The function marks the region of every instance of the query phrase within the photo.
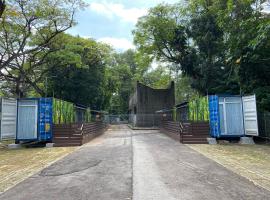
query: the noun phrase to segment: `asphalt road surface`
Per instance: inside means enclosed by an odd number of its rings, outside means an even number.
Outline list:
[[[220,165],[196,152],[188,147],[177,142],[162,134],[157,131],[146,130],[134,131],[123,125],[113,126],[102,136],[94,140],[68,156],[24,181],[6,192],[0,195],[0,199],[7,200],[100,200],[126,200],[130,199],[139,200],[239,200],[253,200],[270,199],[270,192],[256,186],[251,182],[246,179],[231,172]]]

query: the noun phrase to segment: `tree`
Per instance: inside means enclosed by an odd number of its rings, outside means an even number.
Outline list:
[[[75,12],[84,5],[81,0],[35,0],[31,1],[21,0],[11,0],[6,3],[6,9],[2,16],[0,23],[0,77],[2,81],[15,84],[15,87],[13,92],[19,96],[24,96],[24,92],[28,87],[32,87],[40,94],[45,95],[41,89],[37,84],[44,74],[42,69],[40,68],[49,54],[57,50],[58,49],[48,49],[49,45],[53,42],[56,36],[67,30],[75,24],[74,19]]]
[[[0,18],[1,18],[4,12],[6,5],[5,0],[0,0]]]
[[[142,78],[142,83],[153,88],[155,88],[159,89],[168,87],[173,79],[173,78],[170,72],[166,67],[162,66],[158,66],[157,68],[147,72],[147,74],[146,72]]]
[[[44,67],[49,69],[46,75],[48,78],[48,95],[90,107],[94,109],[103,109],[109,100],[105,98],[110,98],[106,92],[106,69],[108,64],[107,61],[111,55],[111,49],[107,45],[99,43],[92,39],[86,39],[65,34],[58,35],[58,37],[52,48],[57,48],[60,50],[50,55],[46,59],[46,63]]]
[[[253,1],[229,1],[225,4],[221,1],[217,1],[213,11],[217,13],[219,25],[227,37],[224,41],[227,53],[226,56],[228,63],[229,72],[232,71],[237,75],[233,76],[235,80],[237,79],[242,94],[256,94],[259,107],[262,110],[270,110],[270,99],[269,101],[270,92],[269,88],[270,84],[269,78],[270,74],[269,68],[270,48],[270,21],[269,14],[262,12],[266,1],[255,0]]]
[[[243,0],[239,1],[223,0],[212,1],[204,0],[192,0],[187,3],[186,8],[178,4],[172,5],[162,4],[150,10],[149,14],[138,21],[134,34],[134,40],[140,53],[159,60],[171,63],[175,66],[175,71],[181,70],[183,75],[190,77],[190,85],[202,95],[213,93],[246,94],[256,93],[258,98],[259,106],[270,111],[269,90],[269,59],[270,55],[269,48],[269,20],[270,22],[269,14],[262,12],[263,4],[267,1],[253,0]]]
[[[107,77],[110,83],[111,83],[109,89],[113,86],[111,98],[110,105],[108,109],[110,113],[117,114],[124,114],[128,112],[129,104],[129,99],[131,95],[134,90],[136,81],[138,65],[137,61],[136,54],[133,50],[128,50],[122,53],[116,53],[112,56],[114,56],[114,61],[110,67],[108,69],[110,76]]]
[[[181,7],[173,5],[161,4],[156,7],[152,8],[147,16],[140,18],[136,26],[136,28],[133,32],[134,36],[134,41],[137,46],[139,50],[142,54],[147,54],[153,59],[155,58],[160,61],[171,62],[177,64],[176,66],[183,70],[188,69],[191,64],[192,60],[187,59],[191,53],[189,47],[189,43],[186,32],[187,30],[184,25],[186,21],[182,15],[181,11]]]
[[[175,68],[174,71],[178,72],[180,69],[184,75],[192,76],[192,84],[200,93],[205,94],[209,91],[214,92],[218,91],[213,86],[217,84],[217,80],[223,79],[222,65],[221,64],[224,60],[222,52],[222,40],[223,36],[222,32],[217,25],[214,14],[204,12],[205,9],[198,6],[194,8],[195,12],[190,12],[184,11],[182,5],[179,4],[173,5],[162,4],[150,10],[149,15],[140,19],[134,32],[135,39],[134,40],[140,51],[156,58],[157,60],[165,62],[173,63]]]
[[[191,85],[192,81],[190,77],[186,76],[182,75],[184,74],[179,74],[175,79],[175,100],[176,104],[182,103],[186,101],[192,100],[194,97],[198,96],[198,92],[191,87]]]

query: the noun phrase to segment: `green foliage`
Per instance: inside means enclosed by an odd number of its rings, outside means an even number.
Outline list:
[[[269,88],[270,82],[269,83],[270,32],[270,21],[269,14],[261,12],[264,1],[254,0],[243,0],[239,1],[223,0],[212,1],[202,0],[191,0],[184,5],[177,4],[173,5],[162,4],[150,9],[149,14],[138,21],[134,34],[134,41],[138,48],[140,54],[147,56],[151,59],[155,59],[173,64],[175,72],[182,71],[182,75],[189,77],[191,87],[198,91],[200,95],[215,93],[246,94],[255,93],[258,98],[259,108],[266,110],[270,110]],[[179,84],[175,90],[179,90]],[[185,93],[185,91],[177,91],[177,93],[181,92]]]
[[[61,124],[74,123],[75,121],[75,111],[74,104],[72,103],[57,99],[54,98],[53,101],[53,123],[56,124]]]
[[[64,124],[75,123],[76,121],[76,111],[75,104],[70,102],[64,101],[59,99],[53,98],[53,123],[56,124]],[[83,122],[91,122],[92,119],[91,114],[91,109],[89,108],[87,108],[84,113],[83,116]]]
[[[68,35],[62,35],[57,38],[57,40],[51,48],[59,48],[60,50],[46,58],[46,68],[49,69],[47,73],[48,81],[48,94],[52,96],[89,107],[98,110],[103,109],[108,97],[106,91],[106,74],[107,60],[111,53],[111,49],[106,45],[97,42],[91,39],[85,39]]]
[[[91,110],[90,108],[87,108],[84,116],[84,122],[91,122],[92,121]]]
[[[9,88],[8,92],[23,98],[31,88],[41,95],[45,95],[42,85],[39,85],[41,78],[43,80],[46,69],[43,68],[44,59],[53,52],[57,51],[57,49],[50,49],[49,47],[57,36],[75,25],[74,16],[75,12],[79,9],[85,6],[82,0],[33,0],[29,1],[23,0],[10,0],[6,2],[5,10],[0,21],[0,49],[1,53],[0,62],[0,78],[3,83],[1,86]]]
[[[188,119],[192,121],[209,121],[209,112],[208,101],[208,97],[198,97],[188,103],[188,108],[189,112]]]
[[[157,68],[150,71],[149,71],[142,76],[141,82],[144,84],[153,88],[159,88],[157,89],[164,88],[168,87],[168,84],[169,86],[172,80],[172,77],[169,70],[165,67],[159,66]]]
[[[176,104],[182,103],[182,102],[191,100],[198,96],[198,92],[197,92],[193,89],[191,85],[192,83],[191,78],[182,74],[178,75],[177,75],[175,79],[175,100]]]
[[[109,82],[108,87],[111,91],[111,96],[110,105],[108,109],[109,112],[113,114],[127,113],[128,112],[129,102],[129,98],[134,89],[135,84],[136,80],[135,78],[137,71],[136,53],[132,50],[128,50],[128,51],[121,53],[115,53],[114,56],[114,63],[108,68],[108,72],[107,77]]]
[[[155,58],[162,61],[167,61],[172,62],[180,64],[181,62],[182,68],[190,63],[184,62],[183,58],[184,58],[188,51],[188,42],[186,36],[186,30],[184,26],[185,20],[182,16],[181,9],[179,6],[163,5],[161,4],[156,7],[152,8],[147,16],[140,18],[136,26],[136,30],[133,32],[134,36],[134,43],[138,46],[139,50],[143,54],[148,54],[151,59]]]
[[[113,50],[108,46],[91,39],[86,39],[69,35],[63,33],[75,24],[73,17],[75,12],[85,4],[80,0],[44,0],[22,1],[12,0],[6,2],[6,7],[0,20],[1,35],[0,40],[0,80],[1,94],[12,96],[50,96],[90,107],[96,110],[105,109],[114,114],[127,113],[128,109],[128,100],[134,89],[135,83],[139,81],[154,88],[164,88],[173,80],[176,85],[176,103],[191,100],[198,96],[214,93],[245,94],[255,93],[261,110],[270,110],[270,72],[269,68],[270,48],[270,21],[269,14],[261,12],[261,5],[266,1],[252,0],[217,0],[213,1],[203,0],[193,0],[173,5],[162,4],[150,9],[148,15],[140,18],[133,32],[138,51],[130,50],[120,53]],[[206,120],[206,114],[205,101],[199,101],[195,104],[192,100],[191,104],[190,117],[194,120]],[[73,108],[68,104],[56,103],[60,110],[56,117],[59,123],[70,122],[74,121],[74,116],[70,114]],[[89,109],[84,117],[86,121],[92,120]],[[153,62],[159,63],[156,68],[150,67]]]

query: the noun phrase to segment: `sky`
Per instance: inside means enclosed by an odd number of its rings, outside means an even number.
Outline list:
[[[134,48],[133,41],[132,30],[134,30],[138,18],[147,14],[148,9],[157,5],[164,2],[167,3],[175,3],[181,0],[84,0],[88,5],[83,11],[79,11],[76,15],[76,20],[78,24],[74,27],[69,30],[68,32],[73,35],[79,35],[86,38],[93,38],[99,41],[107,43],[119,51],[124,51],[131,48]],[[270,12],[269,0],[268,3],[268,7],[265,7],[265,12]]]
[[[134,48],[133,41],[132,30],[134,30],[137,21],[139,17],[146,15],[148,9],[157,5],[162,2],[169,3],[174,3],[180,0],[84,0],[88,5],[83,11],[79,11],[76,15],[76,20],[78,24],[74,27],[69,30],[68,32],[73,35],[79,35],[86,38],[93,38],[99,41],[107,43],[119,51],[124,51],[131,48]]]

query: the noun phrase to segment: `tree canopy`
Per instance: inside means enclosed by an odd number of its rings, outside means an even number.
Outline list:
[[[183,4],[161,4],[149,10],[149,14],[139,20],[134,31],[134,41],[140,52],[148,55],[151,59],[155,58],[161,61],[165,61],[174,64],[176,71],[181,70],[183,74],[191,78],[191,86],[202,95],[214,93],[247,94],[256,93],[258,98],[260,108],[270,110],[269,89],[269,60],[270,56],[269,47],[270,38],[269,29],[269,25],[270,21],[269,14],[262,12],[265,1],[249,0],[234,1],[228,0],[209,1],[203,0],[193,0]]]
[[[164,88],[173,80],[176,84],[176,102],[186,101],[197,95],[201,95],[221,93],[234,94],[256,94],[260,109],[270,111],[270,59],[270,14],[263,11],[263,6],[266,1],[256,0],[241,0],[237,1],[227,0],[200,0],[180,1],[176,4],[161,4],[150,9],[147,15],[139,19],[133,32],[136,49],[120,52],[107,45],[97,41],[93,38],[84,38],[67,34],[66,30],[77,24],[73,18],[77,11],[86,7],[82,0],[36,0],[30,1],[20,0],[0,1],[0,94],[13,97],[51,96],[87,106],[98,110],[103,109],[115,114],[127,113],[129,97],[133,93],[137,80],[154,88]]]
[[[10,0],[5,3],[5,12],[2,13],[2,17],[0,20],[0,69],[1,81],[5,81],[9,86],[13,93],[15,93],[20,97],[25,96],[24,92],[29,87],[34,87],[37,92],[44,95],[42,89],[36,84],[43,75],[40,68],[44,62],[45,58],[56,49],[50,49],[49,46],[54,40],[56,36],[64,32],[70,28],[75,24],[74,17],[75,12],[84,6],[83,1],[81,0],[33,0],[29,1],[21,0]]]

